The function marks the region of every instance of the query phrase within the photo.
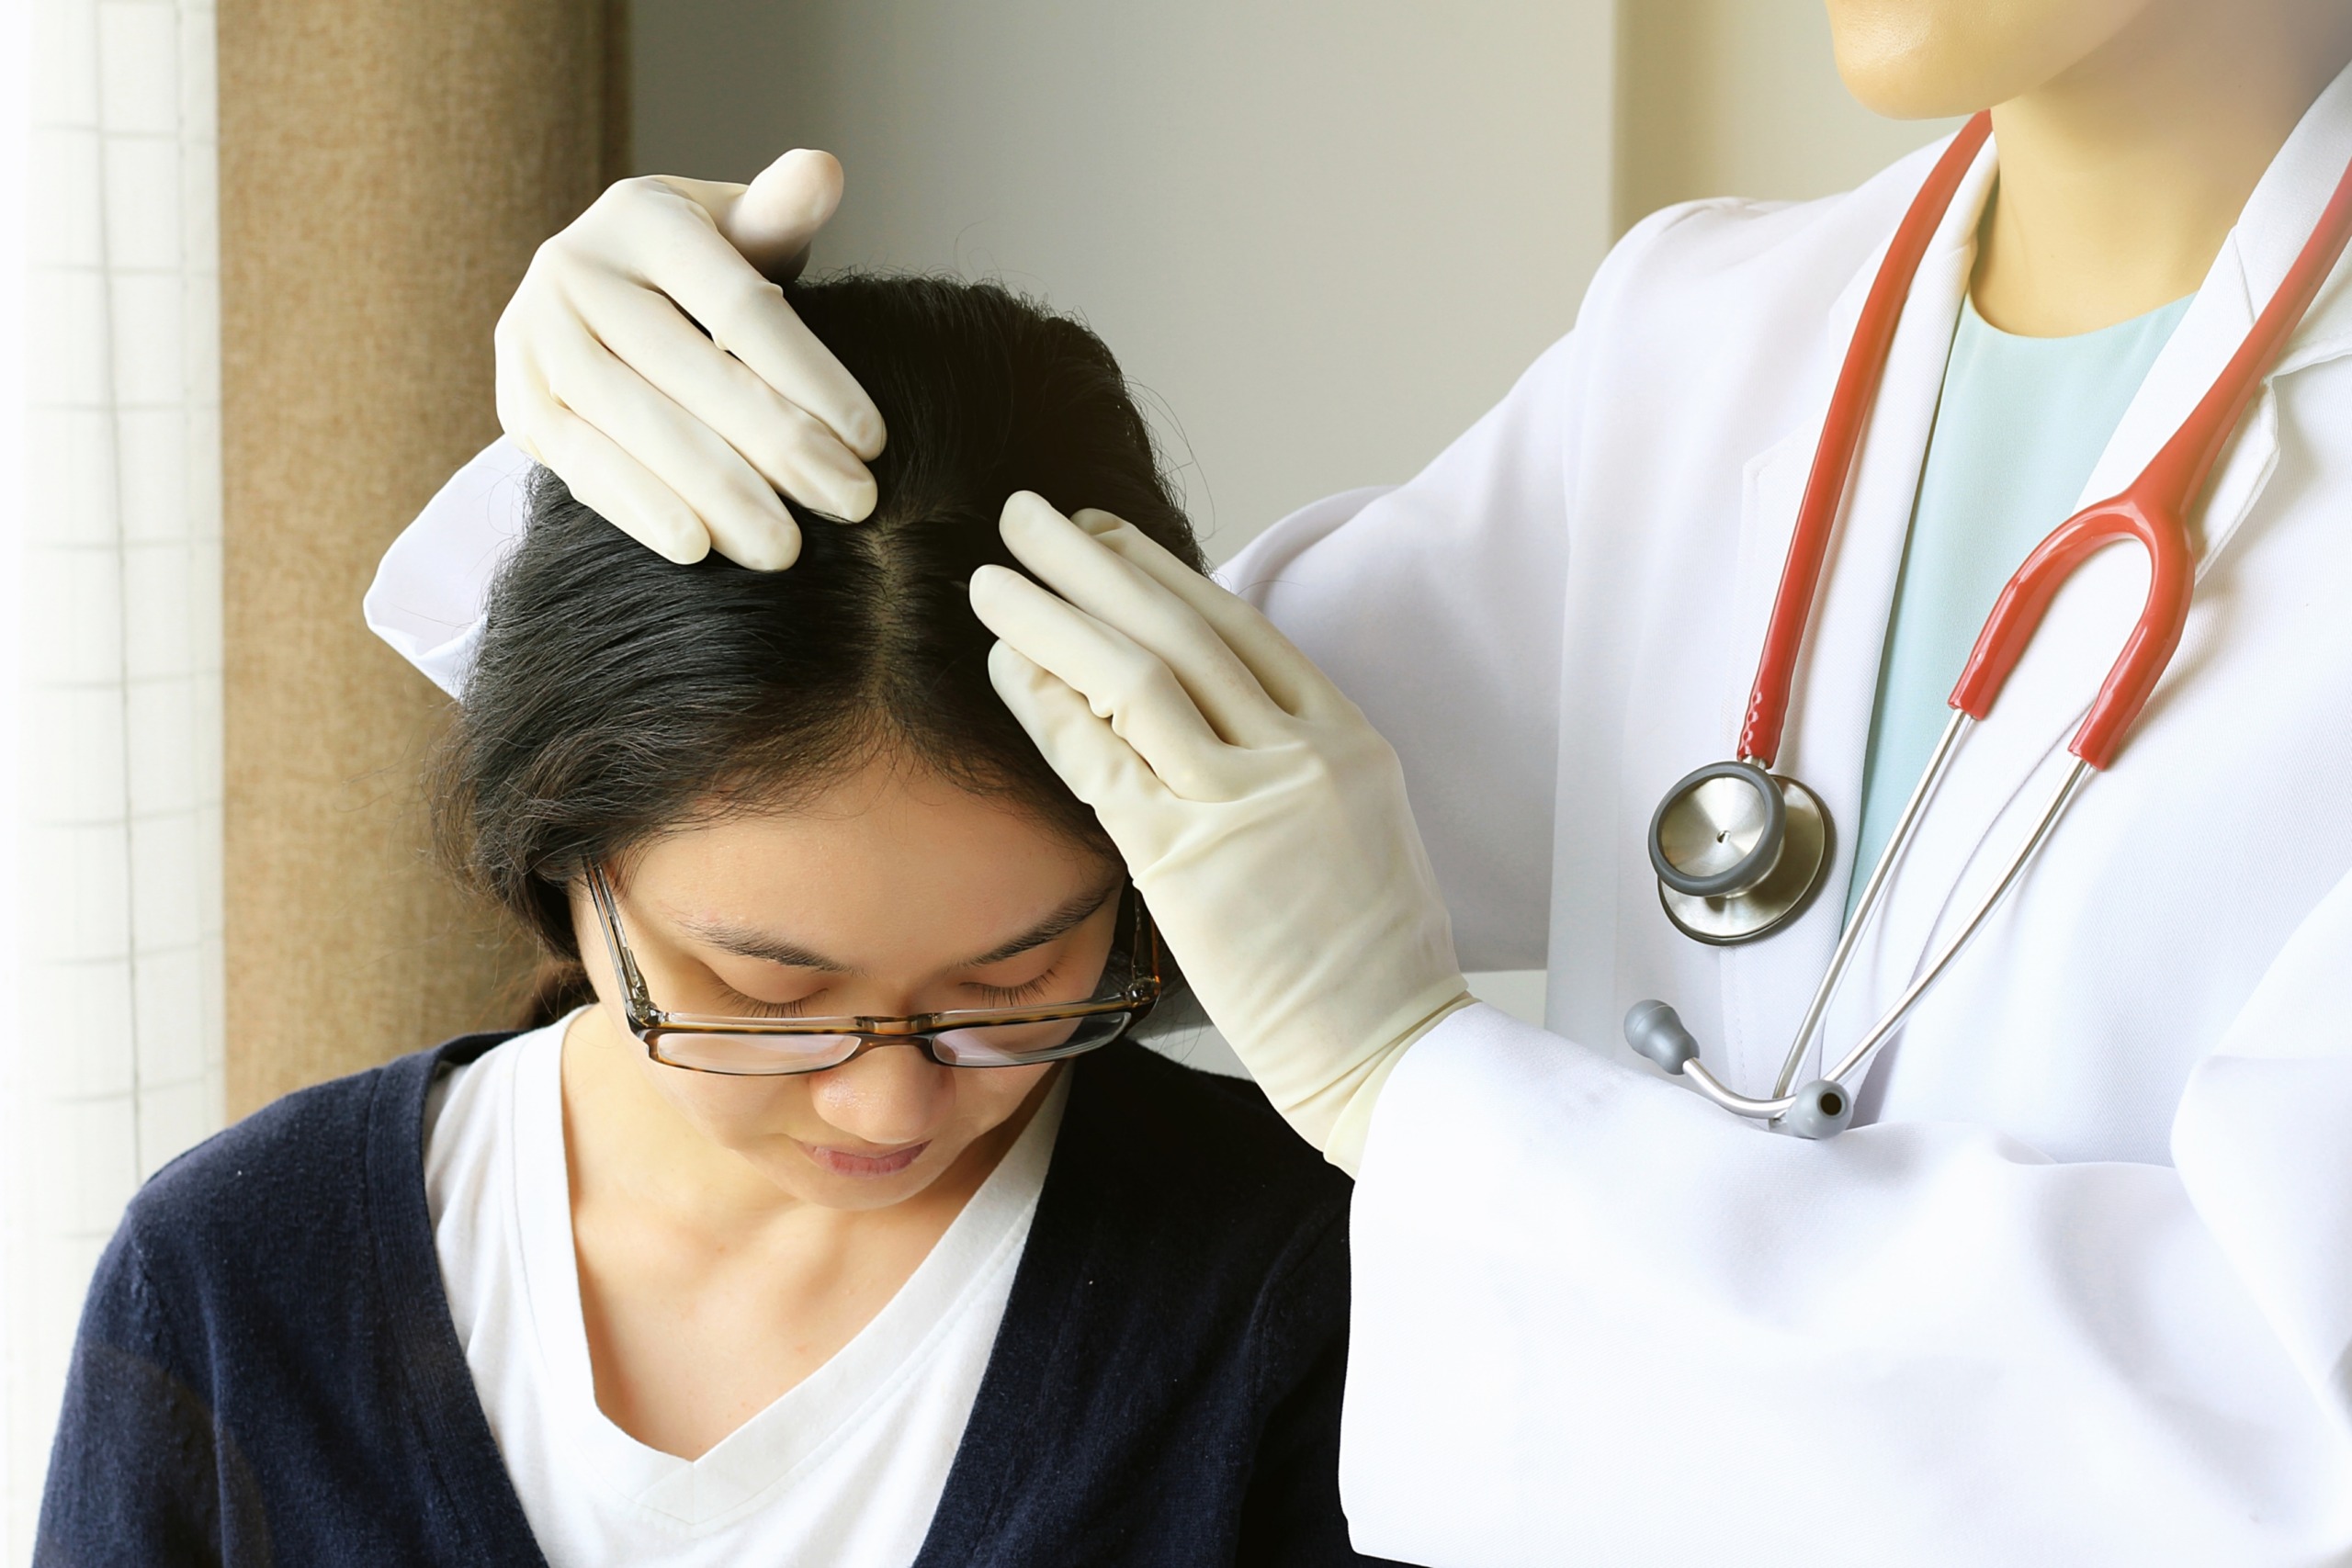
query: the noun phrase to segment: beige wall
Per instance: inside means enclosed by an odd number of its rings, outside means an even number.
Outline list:
[[[1615,205],[1619,230],[1661,206],[1717,194],[1775,199],[1805,199],[1849,188],[1894,159],[1952,129],[1951,121],[1900,122],[1874,117],[1848,95],[1838,79],[1823,0],[1623,0]]]
[[[537,241],[577,213],[601,184],[607,122],[605,0],[220,0],[219,18],[223,376],[227,1072],[232,1117],[299,1085],[377,1062],[490,1019],[515,958],[441,881],[426,858],[418,772],[435,728],[438,695],[364,631],[357,604],[383,547],[451,470],[494,434],[489,331]]]

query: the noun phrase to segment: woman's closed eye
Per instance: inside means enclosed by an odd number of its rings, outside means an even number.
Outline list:
[[[780,1002],[750,996],[714,975],[712,978],[717,987],[717,1000],[722,1003],[728,1015],[761,1019],[791,1020],[821,1014],[812,1008],[811,1002],[823,994],[821,990],[794,1000]]]
[[[966,982],[966,987],[989,1008],[1013,1008],[1026,1006],[1045,999],[1051,988],[1050,983],[1057,971],[1057,966],[1021,985],[1008,987],[975,981]]]
[[[830,1015],[830,1010],[813,1006],[826,995],[822,989],[805,997],[783,1002],[754,998],[714,976],[718,993],[716,999],[729,1016],[786,1021]],[[1026,981],[1007,987],[972,979],[963,982],[960,988],[968,995],[965,1006],[991,1010],[1026,1007],[1051,998],[1060,966],[1057,964]]]

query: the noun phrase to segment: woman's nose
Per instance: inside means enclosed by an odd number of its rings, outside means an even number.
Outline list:
[[[827,1122],[854,1137],[874,1145],[900,1145],[933,1136],[953,1103],[952,1070],[933,1063],[916,1046],[885,1045],[869,1050],[848,1064],[818,1076],[812,1096],[815,1108]]]

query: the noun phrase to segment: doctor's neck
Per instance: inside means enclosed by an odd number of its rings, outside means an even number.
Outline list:
[[[2087,332],[2137,316],[2197,290],[2261,175],[2304,111],[2352,56],[2352,6],[2340,0],[2041,0],[1995,7],[1975,0],[1827,0],[1841,73],[1858,97],[1876,111],[1903,118],[1956,114],[1992,105],[2001,172],[1983,225],[1972,295],[1985,320],[2012,333],[2050,337]]]

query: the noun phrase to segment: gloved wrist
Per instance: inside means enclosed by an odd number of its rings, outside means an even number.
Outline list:
[[[1409,1048],[1448,1017],[1476,1000],[1464,988],[1427,1014],[1295,1113],[1285,1111],[1286,1119],[1320,1149],[1327,1160],[1353,1178],[1359,1171],[1376,1103],[1387,1081]],[[1320,1124],[1320,1131],[1310,1130],[1309,1122]]]
[[[1075,794],[1094,808],[1202,1003],[1277,1109],[1320,1150],[1385,1061],[1467,998],[1446,909],[1410,810],[1398,758],[1356,707],[1260,614],[1116,519],[1097,513],[1066,520],[1035,496],[1016,496],[1004,510],[1004,538],[1046,585],[999,567],[982,567],[970,581],[973,607],[1002,640],[989,660],[996,688]]]

